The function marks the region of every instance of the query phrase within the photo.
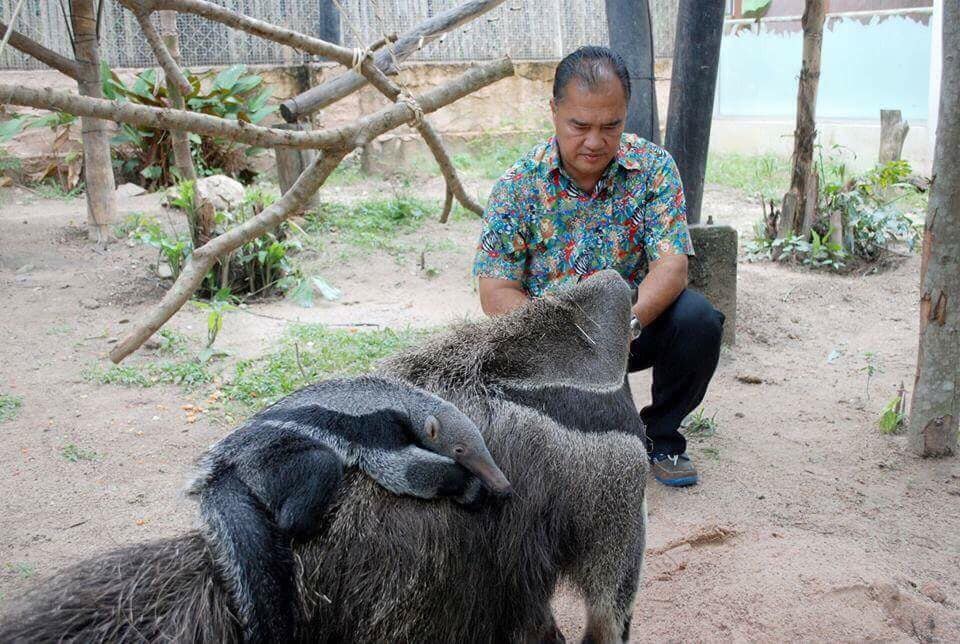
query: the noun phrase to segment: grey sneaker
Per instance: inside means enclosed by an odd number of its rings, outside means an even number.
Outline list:
[[[655,454],[651,456],[652,472],[656,480],[665,485],[675,487],[684,487],[698,484],[698,474],[687,453],[677,455]]]

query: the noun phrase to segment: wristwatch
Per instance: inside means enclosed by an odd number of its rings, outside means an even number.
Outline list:
[[[637,317],[632,315],[630,322],[630,328],[632,339],[637,339],[641,334],[643,329],[642,325]]]

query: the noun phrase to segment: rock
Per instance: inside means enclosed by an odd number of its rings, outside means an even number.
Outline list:
[[[931,600],[938,603],[944,604],[947,599],[946,594],[940,586],[934,582],[925,582],[919,587],[919,592]]]
[[[82,299],[80,303],[84,308],[92,310],[100,308],[100,303],[95,299],[91,298]]]
[[[199,179],[196,184],[196,195],[197,207],[206,202],[211,204],[216,211],[231,211],[241,204],[244,198],[245,190],[242,184],[232,178],[222,175],[216,175]]]
[[[167,263],[162,263],[158,265],[157,272],[158,277],[163,278],[171,278],[173,275],[172,269],[170,267]]]
[[[126,183],[117,187],[115,191],[116,196],[126,198],[139,196],[147,193],[146,189],[138,185],[131,183]]]
[[[35,266],[29,263],[24,265],[23,265],[16,270],[14,274],[22,275],[30,272],[34,270]]]

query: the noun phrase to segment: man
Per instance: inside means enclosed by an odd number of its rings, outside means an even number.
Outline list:
[[[693,254],[682,187],[675,163],[665,150],[639,137],[622,133],[631,86],[624,60],[606,47],[583,47],[563,59],[556,70],[551,107],[556,135],[518,161],[496,184],[489,200],[474,267],[484,313],[500,316],[534,298],[553,293],[608,267],[615,269],[638,290],[633,314],[642,331],[631,344],[628,371],[653,368],[652,402],[639,413],[647,428],[647,446],[655,479],[667,485],[680,487],[696,484],[699,476],[685,450],[686,440],[678,431],[682,419],[701,403],[718,361],[723,317],[701,294],[686,289],[688,256]]]

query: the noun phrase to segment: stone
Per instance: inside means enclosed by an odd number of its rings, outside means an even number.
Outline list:
[[[100,303],[95,299],[91,298],[82,299],[80,303],[84,308],[92,310],[100,308]]]
[[[737,272],[738,238],[736,230],[729,226],[696,224],[689,227],[696,255],[691,260],[689,266],[689,279],[690,287],[700,292],[719,310],[725,315],[723,343],[732,346],[735,342],[737,294]]]
[[[157,268],[157,276],[163,279],[170,278],[173,276],[173,272],[170,266],[166,263],[160,263]]]
[[[134,197],[146,194],[146,189],[136,184],[130,183],[125,183],[116,188],[115,193],[117,197],[125,198]]]
[[[21,266],[16,270],[15,275],[22,275],[30,272],[34,270],[35,266],[29,263]]]
[[[196,185],[196,201],[198,207],[205,203],[210,203],[216,211],[229,211],[234,209],[242,203],[245,193],[245,189],[241,183],[224,175],[215,175],[198,179]]]
[[[920,593],[932,601],[943,604],[946,603],[947,599],[946,594],[940,586],[934,582],[929,581],[922,584],[919,589]]]

